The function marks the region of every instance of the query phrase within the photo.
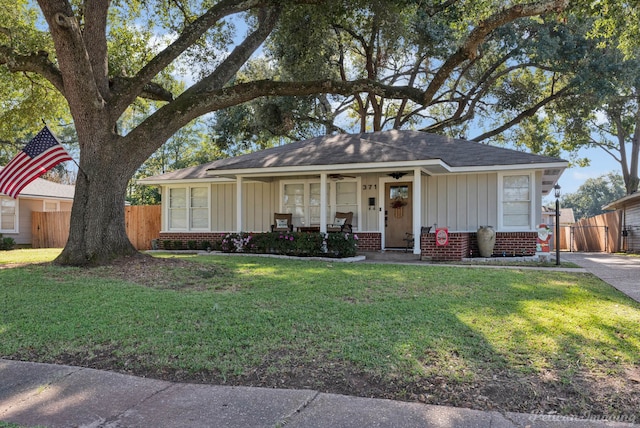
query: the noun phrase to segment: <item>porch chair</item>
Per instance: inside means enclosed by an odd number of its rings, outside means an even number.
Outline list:
[[[353,212],[336,212],[333,223],[327,225],[327,232],[344,232],[351,233],[352,231]]]
[[[406,232],[405,234],[405,238],[402,239],[406,242],[405,252],[407,252],[411,249],[413,248],[415,240],[414,235],[412,232]],[[427,234],[431,231],[431,226],[423,227],[425,226],[421,227],[421,235],[423,234]]]
[[[292,213],[274,213],[274,224],[271,225],[271,232],[292,232],[293,230]]]

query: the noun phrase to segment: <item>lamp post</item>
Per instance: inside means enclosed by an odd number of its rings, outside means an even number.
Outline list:
[[[560,213],[559,208],[560,186],[556,183],[553,188],[554,188],[554,195],[556,199],[555,204],[555,239],[556,261],[556,265],[560,265],[560,226],[559,221]]]

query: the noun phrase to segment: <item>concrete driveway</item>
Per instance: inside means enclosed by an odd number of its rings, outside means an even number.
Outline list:
[[[640,302],[640,256],[625,255],[604,253],[573,253],[561,253],[560,256],[561,261],[565,261],[572,262],[582,267],[589,272],[603,280],[633,299]]]

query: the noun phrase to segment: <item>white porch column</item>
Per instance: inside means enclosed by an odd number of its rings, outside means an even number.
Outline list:
[[[243,231],[243,202],[242,204],[243,198],[243,190],[242,192],[243,184],[243,177],[239,176],[236,176],[236,228],[238,233]]]
[[[414,169],[413,192],[413,226],[414,244],[413,253],[417,255],[421,254],[420,242],[422,211],[421,169],[419,167]]]
[[[325,233],[327,232],[327,179],[327,175],[324,171],[320,175],[320,232]]]

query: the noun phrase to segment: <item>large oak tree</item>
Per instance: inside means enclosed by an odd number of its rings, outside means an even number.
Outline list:
[[[382,83],[368,78],[340,79],[307,77],[303,79],[235,81],[237,73],[281,23],[284,13],[299,4],[328,5],[335,2],[318,0],[223,0],[212,2],[163,2],[88,0],[73,2],[66,0],[37,0],[47,26],[31,22],[30,31],[39,35],[43,42],[31,45],[19,42],[13,35],[18,31],[11,17],[3,20],[5,38],[0,46],[0,62],[9,72],[38,76],[44,79],[63,96],[67,103],[78,138],[80,157],[69,239],[57,263],[76,265],[101,264],[116,257],[136,254],[126,235],[124,221],[124,202],[128,181],[145,160],[176,132],[193,120],[206,114],[265,96],[304,96],[314,94],[330,94],[378,96],[390,99],[408,100],[417,105],[429,105],[447,83],[449,76],[462,65],[478,57],[480,46],[493,31],[520,18],[561,11],[568,6],[569,0],[541,0],[518,4],[500,1],[478,2],[485,9],[473,17],[466,16],[459,28],[467,33],[428,79],[400,85]],[[114,42],[114,30],[122,25],[122,18],[146,8],[154,11],[157,24],[170,34],[165,47],[137,57],[140,62],[127,66],[126,56],[113,50],[126,48],[126,44]],[[201,74],[193,84],[180,93],[172,93],[161,85],[168,69],[177,66],[178,61],[188,57],[211,63],[200,68]],[[141,98],[150,98],[164,102],[135,126],[124,132],[118,126],[120,118]],[[248,17],[251,24],[246,36],[232,33],[222,24],[234,15]],[[207,46],[217,40],[238,40],[225,56],[213,55]],[[17,1],[13,13],[27,13],[29,3]],[[420,7],[449,2],[414,2]],[[366,7],[367,1],[354,1],[354,9]],[[112,67],[118,57],[121,67]],[[131,25],[146,25],[143,21]]]

